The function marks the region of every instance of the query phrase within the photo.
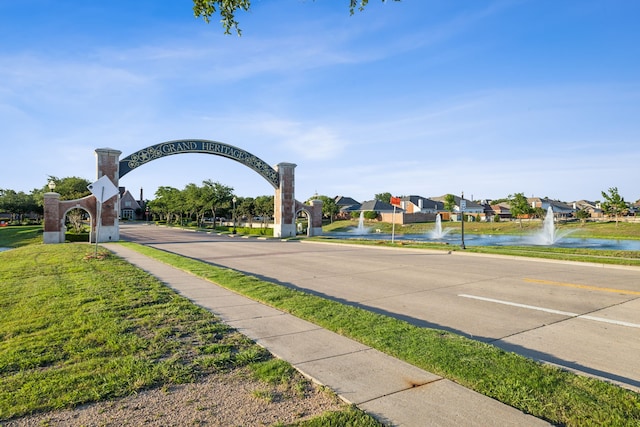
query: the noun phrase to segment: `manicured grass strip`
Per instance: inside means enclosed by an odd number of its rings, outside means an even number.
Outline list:
[[[0,227],[0,248],[13,248],[38,243],[42,243],[43,235],[43,228],[40,224],[36,226],[14,226]]]
[[[640,395],[600,380],[580,376],[506,352],[493,346],[447,332],[414,326],[406,322],[260,280],[229,269],[223,269],[192,259],[132,243],[123,244],[142,253],[210,280],[220,285],[349,337],[426,370],[443,376],[528,413],[560,425],[575,426],[593,425],[636,426],[640,424]]]
[[[534,247],[520,246],[474,246],[465,248],[465,252],[491,254],[509,256],[516,256],[568,261],[588,262],[593,263],[614,265],[640,266],[640,251],[602,250],[579,248],[562,248],[538,246]],[[358,239],[339,239],[328,237],[315,237],[308,240],[319,241],[328,241],[339,244],[350,244],[404,248],[445,250],[450,251],[462,251],[459,245],[445,245],[440,243],[403,241],[392,243],[388,240]]]

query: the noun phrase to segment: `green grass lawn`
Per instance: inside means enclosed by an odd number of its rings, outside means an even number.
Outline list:
[[[36,411],[45,411],[129,394],[145,388],[190,381],[206,373],[269,362],[270,355],[243,336],[231,331],[211,314],[179,296],[146,273],[103,251],[95,259],[92,246],[79,244],[51,245],[33,244],[34,230],[16,228],[10,231],[0,230],[0,247],[14,246],[19,248],[0,253],[0,305],[3,318],[0,324],[0,421]],[[405,322],[294,290],[233,271],[135,244],[126,244],[137,250],[238,292],[344,335],[558,425],[577,426],[589,425],[640,426],[640,395],[600,380],[579,376],[455,334],[414,326]],[[350,409],[304,425],[376,425],[372,419]]]
[[[43,235],[43,227],[39,225],[37,226],[14,226],[0,227],[0,248],[11,248],[42,243]]]
[[[95,258],[93,246],[82,244],[49,245],[33,244],[0,253],[0,304],[2,319],[0,323],[0,422],[26,414],[76,406],[80,404],[129,395],[143,389],[190,382],[212,372],[230,372],[246,366],[268,382],[272,382],[274,375],[284,375],[280,383],[289,381],[293,389],[302,378],[293,376],[293,370],[288,363],[276,360],[264,349],[219,321],[215,316],[180,296],[143,271],[101,249]],[[347,418],[364,426],[380,425],[374,420],[360,411],[349,408],[342,413],[324,415],[326,420]],[[4,234],[0,238],[0,246],[9,243]]]

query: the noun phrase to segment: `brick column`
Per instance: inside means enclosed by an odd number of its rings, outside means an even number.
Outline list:
[[[276,190],[274,200],[274,237],[295,237],[296,233],[295,224],[294,170],[297,165],[290,163],[279,163],[275,168],[279,175],[279,186]]]
[[[322,208],[323,204],[322,200],[316,199],[310,201],[311,208],[310,210],[309,229],[308,236],[315,236],[322,235]]]
[[[65,232],[61,230],[60,205],[60,194],[53,192],[48,192],[44,194],[44,227],[43,242],[46,244],[52,244],[63,243],[65,240],[63,235],[60,234]]]
[[[102,219],[100,227],[99,233],[96,237],[98,242],[119,241],[119,193],[111,198],[103,202],[101,216]],[[109,178],[116,187],[119,187],[119,157],[122,151],[108,148],[95,149],[97,164],[97,180],[105,175]]]

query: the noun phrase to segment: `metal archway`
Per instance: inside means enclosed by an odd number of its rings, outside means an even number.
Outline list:
[[[279,187],[279,176],[278,172],[258,157],[248,152],[237,147],[216,141],[196,139],[185,139],[164,142],[147,147],[136,152],[120,160],[119,165],[119,176],[120,178],[132,170],[153,160],[167,156],[186,153],[200,153],[216,155],[228,158],[236,161],[248,167],[256,172],[265,179],[276,189]]]

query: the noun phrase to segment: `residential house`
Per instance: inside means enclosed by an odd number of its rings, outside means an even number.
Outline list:
[[[479,219],[480,221],[485,220],[485,210],[482,205],[472,201],[454,195],[455,205],[453,212],[444,211],[444,206],[446,195],[436,197],[431,197],[432,200],[444,203],[443,204],[443,211],[441,214],[443,220],[449,220],[460,221],[460,208],[461,202],[463,199],[465,203],[464,214],[471,220]]]
[[[572,203],[572,205],[574,212],[580,210],[584,210],[590,214],[590,218],[595,219],[604,218],[604,213],[599,203],[594,202],[586,200],[580,200]]]
[[[485,207],[485,214],[488,221],[495,221],[497,216],[500,220],[508,220],[512,219],[511,209],[509,203],[505,202],[495,204],[487,204]]]
[[[334,200],[339,210],[338,214],[336,216],[337,219],[351,219],[351,212],[358,209],[361,204],[352,198],[343,196],[335,196]]]
[[[400,207],[403,211],[403,217],[402,224],[414,223],[419,222],[435,221],[437,214],[444,211],[444,204],[441,202],[415,195],[400,197]]]
[[[530,204],[531,208],[541,208],[546,212],[550,206],[554,214],[554,218],[559,219],[567,219],[572,218],[575,211],[573,207],[563,202],[546,198],[531,197],[527,199]]]
[[[130,220],[138,218],[142,211],[140,204],[135,199],[130,192],[123,187],[120,187],[120,219],[128,219]]]

